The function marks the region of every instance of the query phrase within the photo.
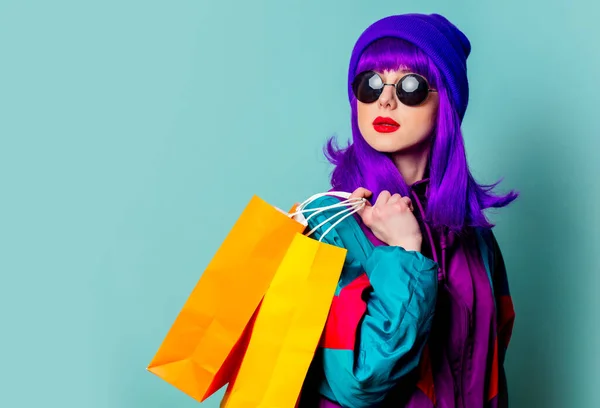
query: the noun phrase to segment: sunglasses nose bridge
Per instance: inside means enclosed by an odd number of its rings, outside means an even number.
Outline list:
[[[384,83],[382,88],[381,90],[381,94],[379,99],[381,103],[385,102],[386,103],[394,103],[396,100],[396,83]],[[390,87],[392,89],[390,90],[386,91],[386,87]]]

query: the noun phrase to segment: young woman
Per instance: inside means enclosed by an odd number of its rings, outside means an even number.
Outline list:
[[[508,406],[503,363],[513,324],[514,316],[503,259],[483,210],[504,207],[518,197],[516,192],[498,196],[491,191],[497,185],[478,185],[468,169],[461,128],[469,97],[466,62],[471,50],[469,39],[442,15],[405,14],[383,18],[366,29],[357,40],[350,61],[348,82],[353,138],[347,147],[338,149],[330,139],[326,151],[335,167],[331,178],[332,190],[353,192],[352,197],[366,197],[367,205],[353,217],[345,218],[323,240],[349,250],[322,339],[305,382],[300,407],[346,407],[475,408]],[[306,208],[316,208],[339,202],[337,197],[327,196],[313,202]],[[327,210],[309,219],[310,230],[335,213]],[[330,224],[326,224],[313,235],[316,240]]]

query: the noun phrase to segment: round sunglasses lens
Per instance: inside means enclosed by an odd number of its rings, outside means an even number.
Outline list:
[[[383,86],[383,82],[380,76],[376,73],[372,71],[367,71],[358,75],[353,82],[353,91],[355,96],[360,102],[367,103],[375,102],[381,94]]]
[[[410,106],[416,106],[422,103],[427,98],[428,92],[428,85],[425,79],[419,75],[409,74],[403,78],[397,89],[397,94],[400,101],[404,104]]]

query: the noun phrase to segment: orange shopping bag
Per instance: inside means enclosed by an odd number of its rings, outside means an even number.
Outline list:
[[[237,368],[244,349],[243,333],[249,323],[296,234],[304,230],[305,225],[288,216],[255,195],[245,209],[208,265],[174,322],[147,369],[156,375],[198,401],[203,401],[226,384]]]
[[[249,342],[236,377],[229,385],[220,408],[294,408],[297,404],[305,378],[321,337],[347,252],[344,248],[326,244],[297,233],[283,258],[263,299],[251,332]],[[321,224],[325,224],[345,212],[346,216],[340,218],[321,236],[320,241],[339,221],[361,208],[363,201],[359,200],[354,206],[340,212]]]
[[[200,402],[205,400],[235,377],[246,348],[259,305],[283,259],[298,234],[304,230],[307,224],[302,215],[304,210],[289,215],[254,195],[212,259],[188,298],[147,369],[159,377]],[[357,200],[347,200],[339,206],[349,205]],[[320,195],[316,195],[301,204],[306,205]]]

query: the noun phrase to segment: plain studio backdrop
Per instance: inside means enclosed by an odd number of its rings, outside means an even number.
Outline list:
[[[0,407],[116,408],[197,407],[196,402],[145,369],[208,262],[253,193],[282,208],[328,188],[329,166],[320,152],[325,139],[335,132],[344,142],[350,134],[346,86],[347,65],[354,42],[365,26],[385,15],[407,12],[443,13],[469,36],[473,49],[468,62],[471,96],[463,127],[471,170],[481,182],[492,182],[503,176],[502,192],[515,187],[522,197],[502,212],[491,213],[507,265],[517,316],[507,367],[513,408],[600,407],[598,300],[600,171],[599,74],[600,5],[591,1],[339,1],[328,0],[180,1],[4,1],[0,1],[0,391]],[[221,392],[202,405],[217,408]]]

